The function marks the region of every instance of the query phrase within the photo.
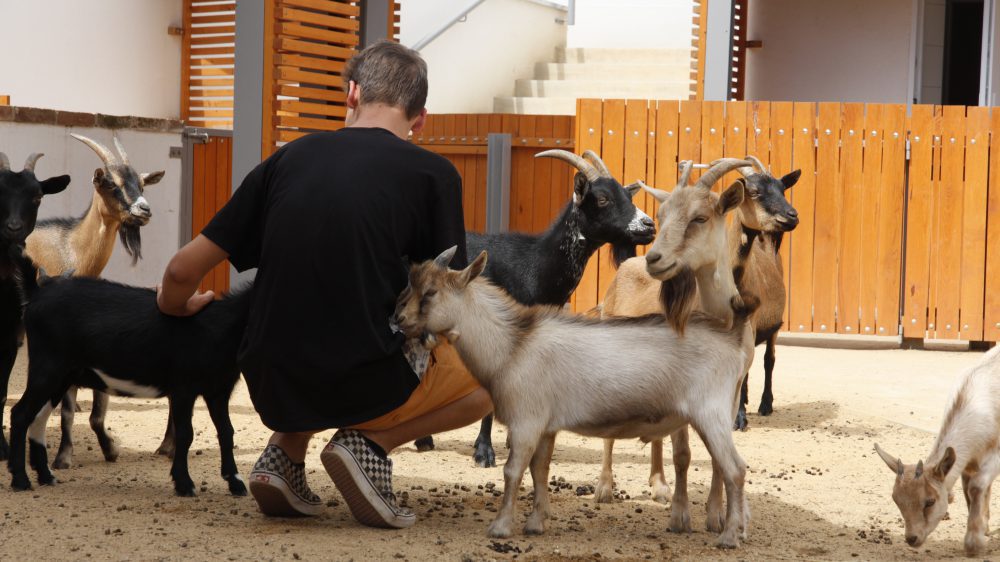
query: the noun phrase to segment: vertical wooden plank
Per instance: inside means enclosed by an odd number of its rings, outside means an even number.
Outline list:
[[[581,99],[577,101],[575,144],[577,154],[581,154],[586,150],[593,150],[601,154],[603,105],[601,100],[589,99]],[[575,293],[574,311],[580,313],[585,312],[597,305],[603,293],[598,294],[598,271],[597,256],[590,259]]]
[[[789,320],[792,332],[812,332],[812,297],[815,201],[815,132],[816,104],[811,102],[796,102],[793,107],[793,128],[791,132],[793,139],[793,159],[794,167],[802,170],[801,178],[791,192],[792,202],[799,214],[800,222],[797,228],[789,235],[790,253],[789,267],[791,280]]]
[[[991,117],[990,159],[987,210],[987,248],[993,249],[1000,248],[1000,110],[994,108]],[[1000,251],[987,251],[984,315],[985,319],[984,340],[994,342],[1000,341]]]
[[[935,337],[942,339],[957,339],[959,335],[959,314],[961,290],[962,247],[964,182],[964,155],[966,122],[964,106],[945,106],[943,116],[941,169],[939,206],[938,266],[941,273],[938,277],[937,310]]]
[[[770,136],[768,140],[771,154],[770,163],[770,170],[775,176],[779,177],[793,170],[792,159],[792,148],[793,106],[792,102],[772,102],[770,106]],[[784,265],[784,280],[787,298],[790,302],[791,294],[794,289],[791,278],[790,247],[790,239],[786,235],[780,249],[781,258]],[[794,331],[789,320],[790,307],[787,301],[783,321],[787,330]],[[798,185],[785,194],[787,198],[793,199]]]
[[[725,114],[724,127],[724,157],[743,158],[748,155],[747,146],[747,102],[741,101],[734,101],[725,103],[724,110]],[[726,175],[721,183],[724,187],[729,185],[740,176],[739,172],[731,172]]]
[[[904,338],[925,338],[927,327],[928,289],[932,209],[933,198],[932,193],[931,163],[933,139],[933,105],[913,105],[909,122],[910,160],[908,164],[908,183],[906,197],[906,220],[905,265],[902,320]]]
[[[190,111],[191,85],[190,81],[191,59],[191,35],[190,30],[192,29],[191,0],[182,0],[182,26],[186,33],[182,36],[181,68],[181,76],[180,85],[181,89],[180,98],[181,102],[180,113],[180,120],[187,121],[190,117]]]
[[[702,162],[701,145],[702,102],[692,101],[681,101],[680,106],[678,133],[678,161],[690,160],[696,163]],[[701,175],[701,171],[696,169],[690,176],[690,181],[693,182]]]
[[[874,335],[876,326],[875,319],[875,288],[878,282],[877,259],[879,185],[881,181],[881,168],[884,106],[880,104],[868,104],[866,108],[863,157],[863,185],[861,207],[861,240],[859,314],[860,318],[860,334],[865,335]]]
[[[547,228],[552,219],[552,211],[550,206],[551,190],[551,180],[553,167],[556,162],[548,158],[534,159],[533,183],[534,187],[532,209],[532,231],[541,232]],[[549,138],[553,137],[554,124],[552,115],[541,115],[536,118],[535,135],[540,138]],[[532,159],[539,150],[535,149],[531,151]]]
[[[860,103],[849,103],[842,106],[840,131],[841,143],[840,170],[838,181],[841,203],[839,258],[837,312],[837,333],[850,334],[860,334],[860,314],[862,231],[862,204],[864,189],[863,177],[864,159],[864,129],[865,105]]]
[[[553,165],[552,170],[549,193],[550,220],[554,220],[562,211],[571,199],[572,193],[574,171],[572,167],[564,165]],[[573,134],[573,118],[568,116],[556,116],[553,125],[553,135],[557,138],[571,138]]]
[[[218,137],[216,176],[216,192],[213,216],[222,208],[229,199],[231,191],[231,183],[230,162],[232,150],[230,137]],[[215,284],[210,288],[215,291],[218,296],[228,291],[228,274],[229,266],[228,262],[223,262],[214,268]]]
[[[647,151],[649,140],[647,121],[649,108],[649,103],[645,100],[628,100],[626,107],[625,124],[624,166],[622,177],[622,185],[626,186],[638,180],[648,183],[647,179]],[[646,212],[645,191],[640,191],[632,199],[637,208]],[[637,248],[637,253],[643,253],[643,248]]]
[[[216,201],[218,178],[218,138],[210,136],[206,144],[205,155],[206,170],[202,204],[204,221],[203,226],[209,222],[216,209]],[[214,270],[208,273],[203,280],[200,287],[202,291],[208,290],[214,287],[215,281],[215,273]]]
[[[941,211],[940,206],[941,184],[941,168],[943,147],[941,141],[943,126],[944,114],[942,106],[933,106],[932,128],[933,136],[929,137],[932,146],[931,163],[932,168],[931,179],[931,217],[930,226],[931,230],[929,248],[928,305],[928,316],[927,337],[936,337],[937,317],[939,265],[941,231],[940,227]]]
[[[487,173],[488,165],[487,158],[484,154],[481,161],[482,165],[477,168],[476,201],[476,217],[475,230],[478,232],[485,232],[486,227],[487,185]],[[480,133],[483,139],[487,142],[489,133],[498,133],[502,132],[502,117],[497,114],[479,116],[480,124]]]
[[[965,181],[963,203],[962,236],[962,263],[960,273],[961,284],[960,295],[960,322],[959,337],[964,340],[983,341],[983,326],[987,224],[989,141],[990,111],[988,107],[968,107],[965,152]]]
[[[604,137],[602,143],[602,149],[600,153],[611,174],[621,181],[624,167],[625,131],[625,112],[626,104],[624,100],[605,100],[602,128]],[[614,277],[615,271],[612,261],[610,245],[605,245],[598,252],[599,259],[598,266],[598,301],[602,302],[607,289]]]
[[[723,156],[724,137],[725,133],[724,110],[724,102],[718,101],[707,101],[703,102],[701,137],[701,163],[709,163]],[[713,191],[720,192],[725,186],[721,181],[712,186]]]
[[[511,230],[529,232],[533,230],[531,206],[533,202],[534,184],[533,180],[534,166],[533,155],[529,149],[523,147],[522,139],[534,136],[536,119],[535,115],[516,115],[517,135],[513,138],[512,149],[512,162],[517,173],[512,175],[511,197],[512,205]],[[516,186],[513,184],[516,177]]]
[[[822,333],[832,333],[836,331],[836,319],[838,288],[841,204],[839,185],[839,160],[840,126],[842,109],[840,103],[820,103],[816,129],[817,140],[816,163],[813,267],[812,276],[813,330]]]
[[[671,101],[661,100],[656,103],[654,140],[655,144],[653,155],[655,162],[655,173],[653,186],[669,191],[673,190],[677,183],[678,175],[678,165],[680,104],[678,101]],[[658,205],[652,197],[647,195],[649,213],[655,220]]]
[[[649,101],[646,113],[646,159],[645,180],[647,184],[655,182],[656,172],[656,101]],[[633,198],[636,205],[640,207],[646,214],[655,219],[655,199],[643,190]],[[637,255],[645,255],[649,245],[637,247]]]
[[[746,124],[747,130],[746,153],[757,157],[766,166],[771,166],[771,148],[770,143],[771,135],[770,114],[772,105],[768,102],[755,101],[747,103],[747,113]],[[783,174],[791,170],[782,170]]]
[[[233,142],[231,137],[227,141],[227,162],[226,160],[227,169],[225,173],[226,183],[225,202],[228,202],[231,197],[233,187],[232,182]],[[224,262],[219,266],[222,270],[222,274],[223,282],[222,286],[224,292],[228,292],[230,285],[230,268],[228,262]]]
[[[191,233],[192,239],[200,234],[206,223],[203,203],[204,197],[206,170],[205,158],[206,144],[194,143],[192,147],[192,229]]]
[[[277,84],[275,77],[275,36],[276,30],[274,25],[264,25],[263,50],[263,74],[261,86],[262,90],[262,105],[261,160],[265,159],[271,155],[276,146],[275,105],[276,98],[274,89]],[[264,0],[264,22],[275,22],[277,0]],[[189,60],[185,60],[185,66]]]
[[[883,112],[882,174],[879,193],[877,279],[875,290],[876,304],[875,310],[876,334],[882,336],[894,336],[899,334],[900,318],[900,283],[902,263],[902,222],[904,210],[905,139],[906,135],[905,123],[906,109],[905,105],[886,105]]]

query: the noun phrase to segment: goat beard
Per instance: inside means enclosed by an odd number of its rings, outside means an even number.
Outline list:
[[[697,283],[693,270],[685,266],[674,276],[668,280],[661,282],[660,295],[661,304],[667,321],[678,334],[683,336],[686,325],[695,307],[695,299],[697,288]]]
[[[120,227],[119,232],[120,240],[126,251],[132,257],[132,265],[136,265],[138,261],[142,257],[141,252],[141,241],[140,226],[123,222]]]
[[[612,244],[612,258],[616,268],[620,267],[623,262],[637,255],[636,246],[627,244]]]

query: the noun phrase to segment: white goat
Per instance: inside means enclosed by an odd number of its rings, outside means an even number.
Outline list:
[[[919,547],[947,514],[953,486],[960,476],[969,514],[964,544],[965,554],[971,557],[980,556],[988,541],[989,502],[992,483],[1000,472],[1000,345],[989,351],[979,363],[968,371],[950,402],[939,434],[926,461],[920,461],[915,465],[905,465],[875,444],[875,449],[886,464],[896,475],[892,496],[904,519],[906,543],[913,547]]]

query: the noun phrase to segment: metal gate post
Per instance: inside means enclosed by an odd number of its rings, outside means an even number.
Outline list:
[[[487,186],[486,229],[487,233],[495,233],[506,232],[509,228],[510,186],[511,164],[511,135],[506,133],[490,133],[488,137],[487,158]]]

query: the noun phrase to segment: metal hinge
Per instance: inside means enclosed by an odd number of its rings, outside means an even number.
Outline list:
[[[205,132],[198,129],[185,129],[183,135],[185,138],[189,139],[193,142],[202,144],[207,143],[209,138],[209,133]]]
[[[910,161],[911,157],[911,141],[908,139],[906,139],[905,146],[905,159],[906,161]]]

